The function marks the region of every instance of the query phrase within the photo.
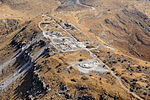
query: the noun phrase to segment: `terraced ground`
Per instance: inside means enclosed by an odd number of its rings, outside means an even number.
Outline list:
[[[150,69],[150,52],[149,54],[150,46],[150,2],[147,0],[108,0],[36,0],[38,1],[30,0],[1,0],[0,7],[0,83],[0,99],[3,100],[55,100],[130,100],[150,100],[150,75],[149,77]]]

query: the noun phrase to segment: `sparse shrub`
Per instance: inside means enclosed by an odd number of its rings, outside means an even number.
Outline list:
[[[84,59],[79,59],[79,62],[82,62],[83,60]]]
[[[113,68],[110,70],[114,71],[117,69]]]
[[[88,80],[89,78],[85,76],[82,76],[81,79],[84,80]]]

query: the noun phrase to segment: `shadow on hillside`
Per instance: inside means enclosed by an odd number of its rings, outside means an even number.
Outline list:
[[[33,72],[33,68],[32,68],[28,71],[27,71],[21,81],[21,83],[15,90],[14,96],[15,95],[13,99],[15,100],[20,99],[24,99],[22,100],[27,99],[28,100],[29,98],[28,99],[28,94],[25,92],[28,90],[31,88],[32,88],[33,77],[34,73]]]
[[[48,88],[48,86],[45,86],[42,80],[34,71],[34,68],[37,66],[33,66],[30,70],[26,72],[24,76],[21,80],[21,84],[13,91],[15,91],[14,96],[15,94],[14,99],[14,100],[19,99],[31,100],[31,98],[35,98],[40,96],[40,97],[44,96],[47,92]]]

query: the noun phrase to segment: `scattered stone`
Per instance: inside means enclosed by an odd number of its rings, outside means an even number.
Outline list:
[[[19,42],[18,42],[14,39],[13,39],[10,44],[11,45],[15,47],[16,49],[17,50],[21,48],[25,45],[25,43]]]
[[[99,100],[107,100],[106,96],[104,95],[100,95]]]
[[[63,91],[67,90],[67,88],[65,84],[66,83],[61,82],[59,86],[61,91],[62,89]]]
[[[64,91],[62,92],[58,92],[55,94],[59,96],[64,95],[66,99],[72,99],[73,97],[68,93]]]
[[[40,65],[38,65],[34,67],[34,70],[41,70],[42,68],[42,66]]]
[[[68,23],[64,23],[64,24],[66,27],[70,27],[72,26]]]
[[[25,92],[29,95],[27,96],[35,97],[45,93],[48,89],[49,86],[47,85],[46,87],[44,84],[38,76],[37,74],[34,74],[33,77],[32,87],[28,90]]]
[[[79,91],[87,89],[87,87],[83,86],[76,86],[76,89]]]
[[[79,95],[78,100],[96,100],[96,99],[90,96],[80,96]]]
[[[42,40],[41,40],[37,43],[42,47],[46,46],[46,42]]]

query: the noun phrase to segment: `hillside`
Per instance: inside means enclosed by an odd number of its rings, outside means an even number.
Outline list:
[[[0,99],[3,100],[75,100],[150,100],[150,75],[149,77],[150,69],[150,52],[149,54],[150,46],[150,0],[1,0],[0,3],[0,75]]]

